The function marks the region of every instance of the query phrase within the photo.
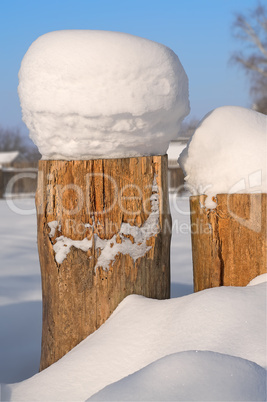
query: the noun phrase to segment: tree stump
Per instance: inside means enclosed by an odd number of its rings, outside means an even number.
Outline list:
[[[137,294],[152,298],[165,299],[170,297],[170,232],[171,222],[168,199],[167,176],[167,156],[153,156],[117,159],[75,161],[45,160],[39,161],[38,185],[36,200],[38,227],[38,246],[42,279],[43,311],[42,346],[40,371],[58,360],[101,325],[127,295]]]
[[[266,249],[266,202],[267,194],[217,194],[217,208],[210,210],[204,207],[206,196],[203,195],[190,197],[192,249],[193,259],[194,287],[195,292],[205,289],[220,286],[245,286],[254,278],[259,275],[267,272]]]

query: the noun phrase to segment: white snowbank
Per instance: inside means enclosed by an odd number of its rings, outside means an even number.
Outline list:
[[[253,279],[249,282],[247,286],[252,286],[257,285],[264,282],[267,282],[267,273],[263,273],[265,274],[262,274]]]
[[[232,106],[225,106],[216,109],[206,115],[197,128],[186,148],[179,157],[178,162],[185,172],[186,177],[185,179],[195,194],[208,194],[206,206],[212,208],[216,205],[211,198],[220,193],[236,193],[267,192],[266,164],[267,156],[267,116],[251,110],[240,107]]]
[[[83,401],[107,386],[143,368],[161,358],[174,353],[198,350],[217,352],[202,354],[198,357],[193,357],[193,352],[174,357],[173,367],[181,367],[170,375],[180,384],[185,380],[189,398],[192,394],[197,377],[198,379],[198,400],[220,400],[222,387],[226,384],[230,386],[228,400],[243,400],[247,380],[251,387],[249,395],[253,401],[262,396],[264,391],[264,372],[252,362],[266,368],[266,282],[255,286],[243,287],[223,287],[210,289],[180,298],[168,300],[155,300],[133,295],[128,297],[121,303],[107,322],[60,360],[42,372],[23,382],[17,384],[4,386],[2,392],[4,400],[19,401],[42,401],[46,400],[61,401]],[[167,378],[163,377],[157,381],[162,387],[161,399],[165,388],[167,401],[170,394],[164,385]],[[217,394],[215,385],[223,371],[223,379]],[[161,364],[166,365],[164,360],[155,364],[155,370],[161,370]],[[151,388],[152,396],[154,384],[145,383],[144,387]],[[145,369],[144,377],[152,371],[154,367]],[[236,358],[220,356],[216,353],[230,355]],[[200,384],[203,377],[203,388],[201,392]],[[236,357],[252,361],[251,362],[242,361]],[[216,378],[215,367],[219,374]],[[177,395],[182,396],[180,389]],[[207,399],[210,394],[213,399]],[[135,375],[132,381],[136,381]],[[227,395],[226,389],[223,395]]]
[[[189,112],[188,89],[188,79],[179,59],[173,51],[163,45],[139,37],[117,32],[82,30],[66,30],[48,33],[40,37],[30,46],[21,63],[18,91],[22,107],[23,119],[30,131],[30,136],[39,149],[44,159],[86,159],[124,157],[146,155],[165,154],[170,141],[177,137],[180,123]]]
[[[266,370],[254,363],[250,361],[227,355],[206,351],[188,351],[169,355],[151,364],[131,375],[117,382],[106,387],[98,393],[87,400],[90,401],[153,401],[151,402],[160,401],[219,401],[266,401]]]

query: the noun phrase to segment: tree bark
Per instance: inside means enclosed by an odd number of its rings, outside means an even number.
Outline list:
[[[267,194],[217,194],[217,207],[212,210],[208,210],[204,206],[206,196],[202,195],[198,196],[193,196],[190,198],[191,220],[191,230],[194,280],[194,288],[195,292],[205,289],[220,286],[245,286],[254,278],[259,275],[267,272],[266,249],[266,202]]]
[[[167,180],[167,156],[148,157],[81,161],[40,160],[39,164],[38,185],[36,200],[38,227],[38,246],[42,279],[43,311],[42,346],[40,369],[44,369],[59,359],[90,334],[103,324],[118,305],[127,295],[136,294],[159,299],[170,298],[170,253],[171,221],[169,210]]]

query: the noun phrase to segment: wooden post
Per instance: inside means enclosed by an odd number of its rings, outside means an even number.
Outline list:
[[[208,210],[204,206],[206,196],[203,195],[190,197],[192,245],[194,281],[194,290],[198,291],[209,288],[220,286],[245,286],[254,278],[259,275],[267,272],[266,249],[266,237],[267,233],[266,226],[266,202],[267,194],[217,194],[217,207],[213,210]]]
[[[0,165],[0,199],[2,199],[4,194],[4,180],[2,167]]]
[[[42,347],[40,369],[44,369],[59,359],[86,337],[97,329],[110,315],[122,300],[129,294],[137,294],[159,299],[170,298],[170,232],[171,224],[168,200],[167,175],[167,156],[152,156],[131,158],[79,161],[41,160],[39,164],[38,185],[36,200],[38,223],[38,246],[42,278],[43,312]]]

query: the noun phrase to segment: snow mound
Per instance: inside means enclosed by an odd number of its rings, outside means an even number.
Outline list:
[[[2,387],[2,394],[5,401],[74,401],[84,401],[108,385],[121,379],[170,354],[192,350],[211,351],[249,360],[265,368],[266,364],[266,282],[255,286],[241,287],[223,287],[210,289],[180,298],[167,300],[155,300],[133,295],[125,298],[109,319],[100,328],[53,365],[29,379],[19,383]],[[253,382],[256,375],[256,366],[243,364],[241,371],[246,379],[251,366]],[[218,366],[218,357],[207,354],[207,365],[211,373],[215,365]],[[204,356],[195,369],[192,365],[192,379],[202,375],[198,368],[204,365]],[[225,360],[225,378],[229,375],[230,360]],[[189,367],[190,355],[185,355],[184,364]],[[183,376],[182,369],[177,375],[177,380]],[[259,370],[259,385],[263,379]],[[238,367],[238,359],[232,366]],[[211,381],[207,386],[214,389]],[[198,400],[204,400],[200,394]],[[207,395],[207,389],[203,395]]]
[[[267,273],[263,273],[265,274],[262,274],[256,277],[249,282],[247,286],[252,286],[257,285],[261,283],[267,282]]]
[[[257,112],[245,108],[234,106],[226,106],[215,109],[205,116],[198,126],[185,149],[179,157],[178,162],[183,169],[186,177],[185,179],[194,194],[207,194],[206,207],[213,208],[217,205],[212,201],[212,197],[220,193],[238,193],[267,192],[266,164],[267,152],[267,116]]]
[[[183,401],[262,401],[266,400],[266,370],[254,363],[246,360],[231,356],[205,351],[188,351],[170,355],[158,360],[135,373],[121,380],[106,387],[98,393],[87,400],[89,401]]]
[[[85,159],[129,157],[133,156],[165,154],[170,141],[177,137],[180,124],[185,116],[189,113],[188,84],[187,76],[176,54],[170,49],[156,42],[127,34],[116,32],[85,30],[67,30],[48,33],[40,37],[30,46],[21,63],[18,91],[22,109],[23,119],[30,131],[30,136],[39,149],[44,159]]]

